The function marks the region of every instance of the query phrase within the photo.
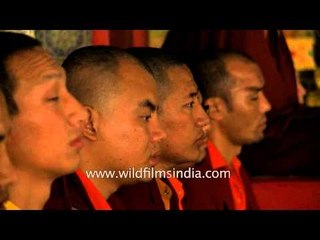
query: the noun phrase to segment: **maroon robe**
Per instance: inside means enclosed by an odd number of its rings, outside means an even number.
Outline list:
[[[151,182],[145,183],[139,183],[134,185],[124,186],[119,189],[108,198],[108,202],[112,208],[112,209],[117,210],[123,210],[123,205],[126,210],[166,210],[157,184],[154,178]],[[174,190],[172,192],[172,196],[170,200],[170,209],[174,210],[178,210],[178,197]],[[162,180],[173,189],[170,183],[166,178]]]
[[[183,183],[185,194],[183,203],[186,210],[234,210],[234,202],[232,193],[231,188],[229,183],[229,179],[225,178],[186,178],[184,179],[180,179]],[[250,180],[244,168],[241,166],[240,170],[240,174],[243,182],[244,190],[246,197],[246,202],[247,210],[254,210],[259,209],[255,196],[254,196]],[[206,158],[200,163],[196,165],[194,169],[202,171],[202,176],[208,170],[228,170],[225,168],[220,168],[218,169],[212,168],[209,153],[207,152]]]
[[[51,193],[49,198],[44,207],[44,210],[95,210],[78,176],[74,173],[68,175],[57,178],[53,183],[51,189]]]

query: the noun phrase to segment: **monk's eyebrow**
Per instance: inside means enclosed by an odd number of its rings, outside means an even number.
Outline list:
[[[198,97],[199,91],[194,92],[190,93],[188,97],[191,98]]]
[[[246,87],[245,90],[252,92],[259,92],[263,90],[265,88],[263,87]]]
[[[141,102],[140,101],[139,106],[144,108],[148,108],[152,111],[150,112],[154,112],[156,111],[158,107],[153,103],[149,100],[145,100]]]

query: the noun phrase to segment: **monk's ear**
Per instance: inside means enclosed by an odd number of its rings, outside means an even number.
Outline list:
[[[96,141],[97,139],[98,118],[98,112],[97,114],[96,110],[89,106],[84,106],[88,114],[87,115],[87,121],[85,121],[82,125],[82,132],[85,137],[93,141]]]
[[[206,111],[210,119],[213,120],[218,121],[222,119],[226,110],[226,105],[224,101],[219,97],[212,97],[205,100],[204,105],[206,109]]]

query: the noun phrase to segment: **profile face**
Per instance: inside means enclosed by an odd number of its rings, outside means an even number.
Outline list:
[[[100,143],[99,149],[102,149],[102,153],[105,160],[100,163],[100,168],[111,170],[124,170],[133,169],[138,170],[146,167],[151,168],[158,164],[159,160],[159,142],[167,136],[160,126],[156,110],[158,103],[156,96],[156,85],[155,81],[149,73],[143,68],[131,60],[125,59],[119,59],[119,68],[117,74],[117,88],[116,93],[111,95],[103,109],[107,109],[102,113],[99,121]],[[152,179],[147,175],[140,178],[130,178],[116,179],[125,184],[141,181],[148,181]]]
[[[233,143],[239,145],[249,144],[261,140],[264,136],[264,131],[266,127],[266,114],[271,108],[269,103],[262,91],[264,84],[264,80],[261,72],[258,66],[252,63],[247,63],[236,59],[228,61],[227,69],[234,82],[233,87],[230,89],[232,110],[226,112],[221,123],[225,131],[224,132]]]
[[[168,77],[170,80],[169,94],[168,95],[161,104],[159,117],[162,125],[167,134],[167,138],[161,142],[161,160],[165,162],[168,168],[172,168],[172,167],[184,169],[191,166],[200,161],[204,158],[207,144],[207,134],[204,126],[209,123],[209,119],[202,106],[200,101],[201,97],[196,84],[190,71],[185,65],[168,68],[167,73]]]
[[[8,59],[7,66],[10,74],[16,82],[16,88],[14,94],[14,98],[18,106],[19,112],[12,120],[12,129],[7,142],[7,147],[9,155],[14,164],[22,171],[30,171],[34,174],[44,178],[53,178],[73,172],[78,168],[80,161],[79,150],[83,147],[82,137],[80,129],[80,122],[86,120],[86,111],[66,89],[66,77],[63,69],[50,54],[43,49],[38,47],[31,50],[20,51]]]
[[[10,130],[11,123],[10,120],[3,94],[0,91],[0,209],[3,208],[3,204],[8,198],[8,188],[11,183],[15,181],[15,175],[13,167],[7,153],[6,144],[7,136]]]

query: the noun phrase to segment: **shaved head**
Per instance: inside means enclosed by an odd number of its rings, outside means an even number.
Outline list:
[[[118,82],[120,78],[118,73],[119,67],[119,61],[122,59],[127,59],[145,68],[145,66],[132,56],[119,48],[107,46],[90,46],[77,49],[68,56],[62,65],[65,68],[67,76],[67,86],[70,92],[83,104],[93,107],[99,111],[103,111],[103,108],[110,97],[116,93],[118,89]]]
[[[173,55],[169,54],[162,49],[157,48],[145,47],[134,47],[126,49],[128,52],[136,57],[144,63],[151,71],[157,84],[157,90],[158,98],[160,102],[164,101],[169,94],[171,90],[171,81],[168,76],[167,72],[169,68],[174,67],[182,67],[186,65],[182,60]]]
[[[234,78],[230,73],[229,64],[234,61],[239,61],[248,64],[256,64],[255,60],[254,60],[249,56],[241,52],[235,50],[223,49],[219,49],[211,53],[210,51],[206,52],[190,66],[191,69],[200,91],[204,99],[205,100],[211,97],[219,97],[223,99],[231,111],[232,108],[230,91],[236,82]]]

